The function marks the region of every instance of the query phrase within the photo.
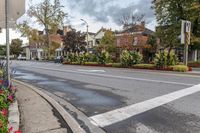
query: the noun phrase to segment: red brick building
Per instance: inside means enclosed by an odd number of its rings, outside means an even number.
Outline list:
[[[136,50],[142,53],[143,51],[143,50],[147,44],[147,42],[149,35],[151,35],[155,33],[151,30],[145,27],[145,23],[143,21],[142,23],[134,26],[128,27],[122,31],[118,32],[117,31],[115,35],[116,37],[116,43],[117,47],[121,50],[125,49],[132,50]]]

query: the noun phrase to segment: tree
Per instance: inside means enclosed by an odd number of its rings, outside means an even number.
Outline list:
[[[38,30],[34,29],[29,26],[27,21],[25,21],[22,23],[17,25],[18,30],[23,34],[20,36],[24,37],[27,37],[29,41],[29,43],[40,43],[45,42],[44,38],[42,38],[44,37],[38,34]]]
[[[152,60],[155,55],[157,51],[158,46],[157,41],[157,39],[155,35],[149,35],[147,42],[147,43],[144,47],[143,53],[144,57],[144,61],[149,63],[149,61],[153,61]]]
[[[5,56],[6,54],[6,46],[4,45],[0,45],[0,56]]]
[[[102,50],[105,50],[110,53],[115,52],[116,52],[115,37],[114,33],[110,30],[107,30],[104,35],[100,42],[99,48]]]
[[[181,20],[188,20],[192,22],[192,38],[191,40],[192,44],[200,44],[200,38],[199,40],[200,34],[200,14],[199,16],[200,8],[199,10],[200,5],[200,1],[198,0],[153,0],[153,8],[155,9],[157,21],[159,25],[160,29],[158,30],[157,34],[160,35],[162,43],[165,46],[169,46],[170,48],[175,47],[177,43],[174,43],[177,38],[180,34],[181,30]],[[167,40],[170,39],[170,41]]]
[[[124,29],[127,29],[136,25],[142,22],[143,20],[144,22],[144,14],[138,15],[140,14],[135,14],[131,12],[127,14],[123,14],[123,15],[120,20],[120,22],[123,26]]]
[[[55,50],[59,48],[60,46],[60,44],[56,42],[52,42],[50,48],[51,55],[55,55]]]
[[[28,14],[31,18],[32,17],[36,18],[36,22],[42,26],[44,27],[44,32],[45,30],[46,36],[45,40],[48,50],[48,56],[50,56],[50,45],[49,34],[52,33],[56,32],[59,26],[63,26],[63,22],[67,15],[62,9],[63,7],[60,2],[59,0],[54,0],[53,4],[52,5],[51,0],[44,0],[44,1],[36,5],[30,7],[29,11],[28,9]]]
[[[11,41],[10,50],[11,55],[19,56],[19,55],[23,50],[21,46],[22,46],[23,41],[19,39],[14,39]]]
[[[168,58],[167,58],[169,63],[169,57],[172,49],[176,48],[180,43],[178,39],[178,37],[181,33],[181,20],[188,20],[188,15],[187,17],[188,12],[187,12],[189,1],[190,0],[175,0],[177,1],[171,0],[153,0],[153,7],[155,10],[156,14],[156,18],[159,26],[157,27],[156,32],[157,37],[160,39],[160,45],[164,48],[168,48],[168,55],[167,53]]]
[[[78,32],[75,30],[71,30],[73,31],[69,31],[63,38],[63,42],[65,47],[65,49],[67,52],[80,53],[82,51],[86,51],[86,48],[85,35],[81,34],[81,33],[79,30]]]

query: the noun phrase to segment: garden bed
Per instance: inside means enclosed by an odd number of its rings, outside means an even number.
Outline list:
[[[197,62],[190,62],[189,61],[188,66],[193,67],[200,68],[200,61],[195,61]]]
[[[16,100],[15,95],[16,90],[14,86],[10,85],[9,86],[7,80],[4,79],[6,78],[2,75],[4,75],[4,71],[2,70],[0,70],[0,133],[22,133],[19,131],[12,131],[14,130],[13,127],[9,124],[13,122],[9,122],[9,115],[11,110],[9,111],[10,104],[11,106],[15,101]]]
[[[73,63],[65,62],[62,64],[71,65],[77,65],[86,66],[101,67],[106,67],[121,68],[126,68],[139,69],[154,70],[166,71],[170,71],[183,72],[192,71],[192,69],[193,68],[182,65],[178,65],[172,66],[161,68],[156,67],[154,64],[140,64],[134,65],[131,67],[125,67],[120,64],[122,63],[113,63],[103,64],[99,64],[96,62],[86,62],[85,64],[81,64],[77,62],[71,62]]]

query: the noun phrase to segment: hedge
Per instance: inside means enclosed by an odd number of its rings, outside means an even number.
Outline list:
[[[176,66],[171,66],[173,69],[173,71],[182,72],[186,72],[190,69],[186,66],[184,65],[174,65]]]
[[[156,69],[156,66],[153,64],[137,64],[133,66],[133,68],[146,69]]]
[[[193,61],[188,63],[188,66],[193,67],[200,67],[200,60],[195,62]]]

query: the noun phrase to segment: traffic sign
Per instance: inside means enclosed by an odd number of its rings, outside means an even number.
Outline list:
[[[25,0],[7,0],[8,4],[8,16],[9,28],[12,28],[13,24],[13,22],[14,22],[22,16],[25,12]],[[0,0],[0,26],[1,28],[5,28],[5,0]]]
[[[181,33],[181,44],[184,44],[184,63],[187,67],[188,63],[188,45],[190,44],[191,34],[191,22],[189,21],[182,20]]]
[[[189,42],[190,45],[190,40],[191,26],[191,22],[189,21],[182,20],[181,33],[181,44],[186,44],[186,42]]]

